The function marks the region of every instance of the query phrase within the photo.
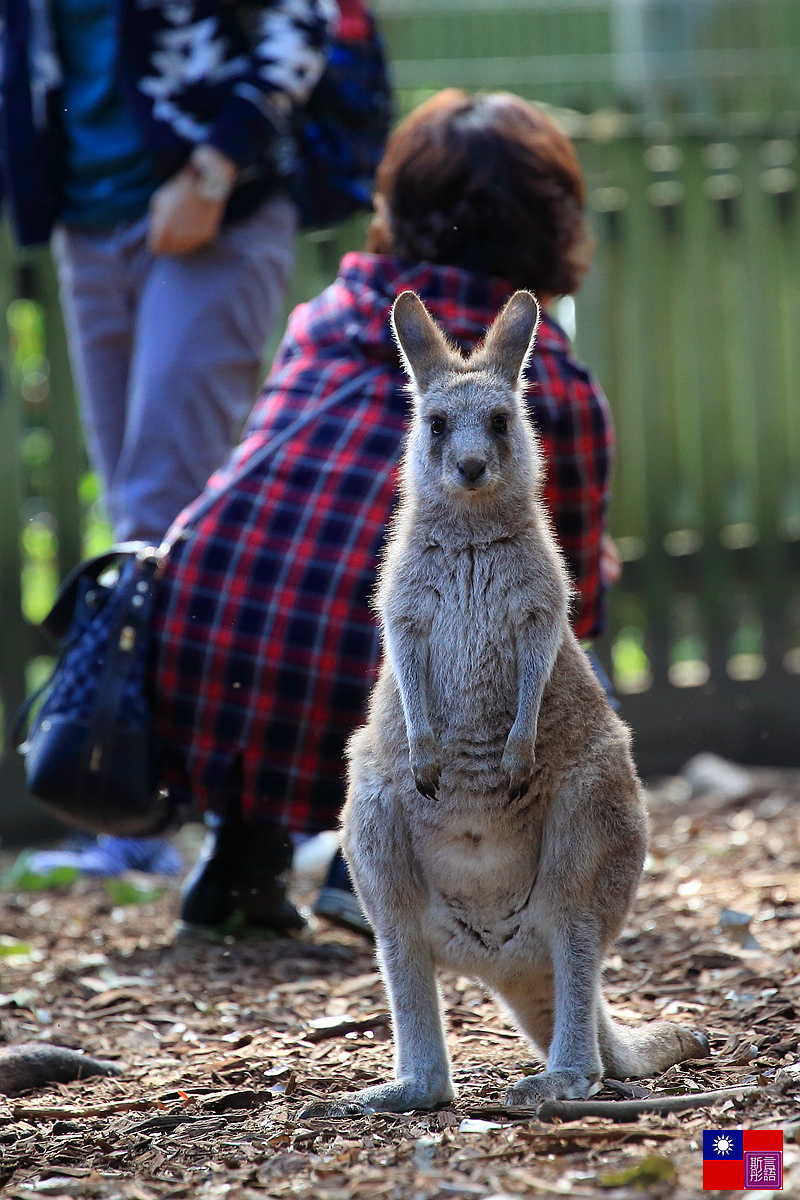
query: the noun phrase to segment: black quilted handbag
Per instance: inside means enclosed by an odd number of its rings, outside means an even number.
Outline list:
[[[169,798],[160,788],[152,721],[145,695],[145,669],[154,587],[160,564],[155,548],[129,542],[81,564],[67,577],[43,628],[60,643],[60,655],[50,679],[24,706],[17,719],[18,730],[34,710],[26,740],[21,746],[29,791],[59,818],[84,830],[130,836],[156,834],[168,824],[171,814]]]

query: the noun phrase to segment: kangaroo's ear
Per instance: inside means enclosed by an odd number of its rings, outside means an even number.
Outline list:
[[[463,359],[452,349],[443,333],[435,323],[417,295],[410,290],[400,294],[394,303],[391,315],[392,328],[407,372],[420,391],[424,393],[434,378],[449,368],[463,363]]]
[[[519,290],[510,298],[490,328],[483,345],[474,356],[481,366],[490,365],[496,368],[512,388],[516,388],[521,373],[533,348],[536,331],[540,320],[540,307],[535,297],[530,291]]]

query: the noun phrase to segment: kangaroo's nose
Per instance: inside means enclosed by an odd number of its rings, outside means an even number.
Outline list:
[[[469,482],[475,483],[485,471],[486,467],[486,460],[476,457],[469,457],[458,462],[458,469],[461,475],[465,477]]]

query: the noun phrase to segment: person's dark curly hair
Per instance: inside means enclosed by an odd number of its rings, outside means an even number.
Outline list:
[[[367,250],[406,259],[463,267],[496,275],[515,287],[529,288],[544,297],[569,294],[578,289],[592,252],[584,221],[584,182],[573,144],[542,111],[509,92],[474,96],[458,89],[446,89],[418,107],[392,134],[376,177],[376,214],[368,235]]]

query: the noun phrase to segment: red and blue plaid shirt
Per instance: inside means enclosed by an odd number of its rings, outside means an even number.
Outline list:
[[[194,524],[191,506],[177,521],[194,529],[173,549],[154,618],[152,686],[157,726],[164,743],[170,785],[203,807],[221,810],[227,778],[235,761],[241,759],[244,815],[284,825],[297,834],[334,827],[344,796],[344,745],[361,721],[379,660],[379,635],[370,604],[376,567],[395,496],[396,470],[407,424],[408,398],[388,319],[392,300],[405,289],[417,291],[433,316],[465,350],[475,345],[511,292],[504,283],[462,270],[357,253],[344,256],[337,280],[317,298],[295,309],[269,378],[237,450],[207,486],[223,489],[218,501]],[[599,563],[614,435],[607,401],[591,374],[571,356],[568,339],[553,321],[544,316],[528,369],[530,410],[542,441],[548,469],[544,496],[576,584],[574,627],[581,638],[599,633],[603,623],[603,591]],[[232,480],[256,449],[303,414],[312,418],[264,461]],[[365,385],[318,414],[315,410],[341,386],[373,370]]]

